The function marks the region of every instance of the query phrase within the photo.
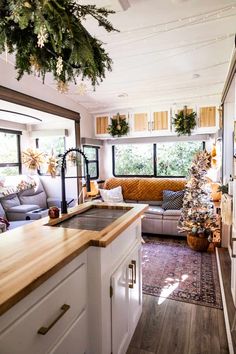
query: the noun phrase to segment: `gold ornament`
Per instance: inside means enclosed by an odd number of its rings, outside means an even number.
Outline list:
[[[56,72],[58,76],[60,76],[62,72],[63,68],[63,61],[61,55],[59,58],[58,56],[56,67]]]
[[[76,153],[72,151],[73,152],[70,152],[67,156],[67,160],[72,167],[76,165],[77,161],[77,157]]]
[[[54,178],[56,177],[57,168],[59,159],[55,158],[54,155],[53,155],[49,157],[47,161],[48,166],[47,169],[47,173],[49,173],[53,179]]]
[[[57,88],[58,92],[63,93],[61,94],[66,93],[68,93],[69,87],[68,88],[68,83],[66,82],[61,81],[63,80],[59,80],[57,83]]]
[[[22,162],[28,169],[33,170],[39,169],[41,164],[44,163],[45,159],[44,157],[44,153],[37,150],[31,149],[33,148],[29,148],[22,152]]]
[[[82,82],[77,86],[76,93],[77,93],[81,96],[84,96],[86,94],[87,90],[87,86]]]
[[[214,143],[212,147],[211,154],[212,158],[216,157],[216,153],[217,155],[216,150],[216,146]]]
[[[32,7],[30,3],[27,1],[26,2],[25,1],[23,5],[25,6],[23,7],[30,8]]]
[[[32,67],[34,70],[35,71],[40,71],[40,65],[38,63],[36,58],[31,54],[30,57],[30,63]]]

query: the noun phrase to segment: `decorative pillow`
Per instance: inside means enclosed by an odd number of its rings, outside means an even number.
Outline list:
[[[104,202],[113,202],[115,203],[122,202],[124,201],[122,193],[122,189],[121,186],[119,186],[113,189],[108,190],[104,189],[99,189],[101,197]]]
[[[184,191],[179,191],[163,190],[163,201],[162,208],[165,210],[177,210],[182,208],[183,202]]]

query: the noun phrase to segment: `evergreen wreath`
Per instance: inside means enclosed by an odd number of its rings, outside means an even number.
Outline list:
[[[107,19],[108,15],[114,13],[114,11],[96,7],[96,5],[80,5],[74,0],[0,0],[0,54],[4,52],[9,53],[15,53],[15,68],[18,73],[17,79],[20,80],[25,73],[30,74],[36,74],[41,77],[44,83],[46,73],[51,72],[58,85],[59,89],[69,85],[67,84],[72,81],[76,84],[76,77],[80,75],[82,80],[87,77],[94,86],[104,79],[106,69],[111,71],[111,67],[112,61],[102,46],[103,43],[91,35],[82,24],[88,15],[92,16],[106,31],[117,31]]]
[[[192,130],[196,127],[197,123],[196,121],[197,115],[197,113],[195,112],[187,113],[187,106],[185,106],[183,110],[182,110],[177,114],[175,114],[175,118],[173,118],[173,124],[175,128],[175,132],[176,132],[178,136],[183,135],[191,135]]]
[[[128,134],[129,130],[129,125],[125,117],[122,117],[118,112],[117,115],[115,117],[111,118],[111,123],[108,127],[108,131],[113,137],[117,136],[120,137]]]

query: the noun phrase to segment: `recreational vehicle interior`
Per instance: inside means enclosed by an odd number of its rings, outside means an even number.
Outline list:
[[[236,86],[236,0],[102,0],[24,1],[15,0],[0,2],[0,150],[0,354],[170,354],[236,353]]]

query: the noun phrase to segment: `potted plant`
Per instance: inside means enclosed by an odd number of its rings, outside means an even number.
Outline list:
[[[214,211],[212,202],[210,200],[210,189],[206,175],[207,171],[211,164],[211,155],[205,151],[201,151],[195,155],[190,171],[189,179],[188,179],[183,200],[183,206],[178,227],[181,232],[187,232],[187,241],[189,246],[196,251],[207,251],[209,244],[212,240],[212,233],[219,228],[217,221],[217,216]]]

